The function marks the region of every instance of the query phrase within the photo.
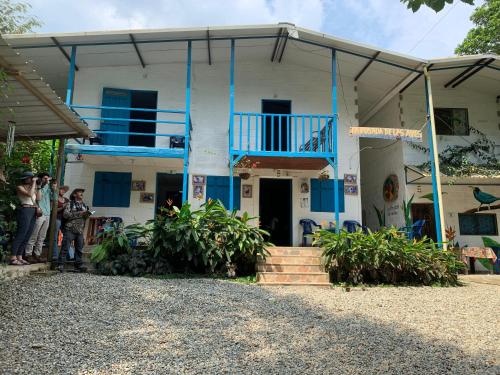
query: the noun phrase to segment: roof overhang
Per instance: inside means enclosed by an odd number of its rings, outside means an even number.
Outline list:
[[[14,139],[42,139],[86,137],[93,135],[84,122],[79,119],[76,113],[69,109],[50,87],[37,73],[34,67],[27,60],[14,50],[0,37],[0,70],[6,73],[6,86],[2,91],[0,103],[0,141],[6,140],[9,130],[9,123],[15,126]]]

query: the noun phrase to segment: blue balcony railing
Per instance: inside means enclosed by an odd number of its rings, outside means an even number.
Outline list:
[[[234,112],[230,137],[231,153],[236,154],[245,154],[259,156],[291,156],[314,157],[331,157],[334,152],[334,115],[326,114],[278,114],[243,112]]]
[[[134,108],[124,107],[80,105],[76,104],[70,107],[80,113],[80,118],[88,123],[98,138],[90,140],[92,144],[96,144],[112,146],[128,146],[149,147],[163,149],[185,149],[186,111],[178,109],[173,110],[165,109]],[[190,122],[190,131],[192,127]]]

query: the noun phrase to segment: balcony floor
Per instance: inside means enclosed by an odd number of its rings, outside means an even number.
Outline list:
[[[321,170],[329,164],[325,158],[299,157],[284,157],[274,156],[270,157],[266,156],[245,156],[244,161],[245,159],[244,165],[253,164],[255,163],[258,165],[254,168],[269,169],[278,169],[301,170]],[[238,167],[244,166],[241,162],[235,166]]]
[[[169,158],[184,158],[184,149],[180,148],[156,148],[152,147],[130,146],[93,145],[68,144],[65,147],[65,151],[68,153],[78,154],[97,155],[125,156],[134,157],[146,157]]]

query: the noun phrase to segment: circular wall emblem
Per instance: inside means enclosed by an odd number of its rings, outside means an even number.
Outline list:
[[[383,187],[383,195],[384,201],[388,202],[392,202],[396,200],[398,198],[399,184],[397,175],[391,174],[385,179]]]

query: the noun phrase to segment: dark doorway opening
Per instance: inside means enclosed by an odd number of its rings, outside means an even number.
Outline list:
[[[260,221],[261,227],[270,233],[270,241],[274,244],[280,246],[292,246],[292,181],[288,179],[260,179],[259,202]]]
[[[181,174],[175,174],[157,173],[156,202],[156,208],[155,210],[158,214],[161,207],[167,207],[167,201],[172,200],[174,206],[181,207],[182,203],[183,175]]]
[[[273,116],[266,116],[264,128],[262,131],[262,143],[264,151],[280,151],[280,139],[281,141],[281,151],[290,151],[289,146],[291,143],[291,132],[287,132],[287,120],[286,116],[279,117],[275,116],[273,122]],[[266,100],[262,100],[262,113],[273,114],[291,114],[291,100]],[[280,128],[281,130],[281,138],[280,135]]]
[[[157,112],[141,111],[137,111],[131,110],[130,115],[130,119],[131,119],[129,127],[131,133],[147,133],[156,134],[156,122],[144,122],[134,121],[134,119],[147,120],[156,120],[157,116]],[[157,91],[147,91],[131,90],[131,108],[157,109]],[[155,136],[141,135],[129,135],[129,146],[136,146],[155,147]]]
[[[436,229],[434,211],[434,205],[431,203],[418,203],[411,205],[411,209],[412,219],[414,223],[419,220],[425,220],[423,231],[423,235],[425,235],[429,238],[433,239],[433,241],[437,241]]]

